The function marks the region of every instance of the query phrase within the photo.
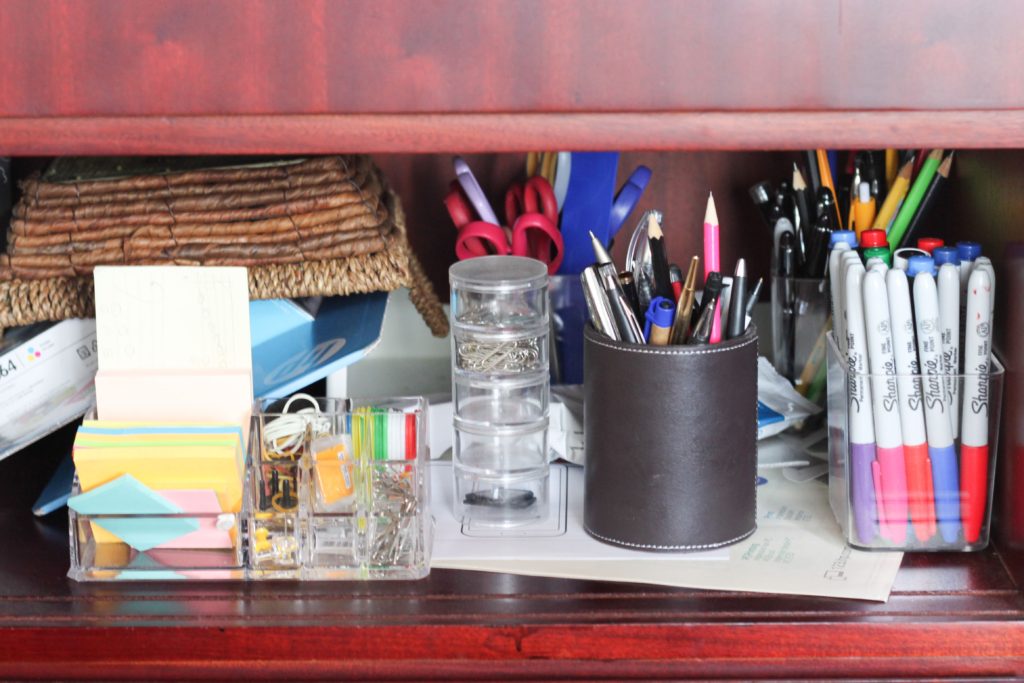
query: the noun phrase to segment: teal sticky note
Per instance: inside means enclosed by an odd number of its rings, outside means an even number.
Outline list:
[[[180,514],[185,511],[146,486],[128,473],[93,490],[68,499],[68,506],[82,515],[153,515],[149,517],[103,518],[89,520],[109,532],[136,550],[144,551],[199,529],[199,521],[193,518],[159,517],[159,515]]]

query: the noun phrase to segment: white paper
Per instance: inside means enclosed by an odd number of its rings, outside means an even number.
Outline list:
[[[658,584],[679,587],[865,599],[885,602],[902,560],[902,553],[857,551],[846,545],[829,507],[826,486],[815,481],[798,484],[787,481],[778,469],[760,471],[758,491],[758,530],[749,538],[726,549],[728,561],[703,562],[693,561],[694,555],[631,553],[632,559],[595,561],[575,556],[565,548],[558,552],[561,559],[484,559],[474,550],[472,556],[435,555],[431,566],[541,576]],[[451,501],[435,498],[434,509],[440,521],[440,514]],[[443,544],[444,554],[451,551]]]
[[[436,525],[432,555],[432,567],[451,567],[451,563],[519,560],[544,561],[572,558],[577,561],[606,561],[671,560],[675,562],[702,560],[727,560],[728,552],[723,550],[673,554],[636,551],[609,545],[595,540],[583,530],[583,468],[556,463],[550,467],[549,488],[550,512],[546,520],[528,525],[506,529],[483,528],[458,522],[453,513],[452,496],[453,482],[451,461],[431,463],[431,506]]]
[[[138,370],[251,370],[248,282],[245,268],[227,267],[142,266],[102,266],[94,269],[99,371]]]

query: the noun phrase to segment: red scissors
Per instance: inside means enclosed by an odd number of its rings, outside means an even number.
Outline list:
[[[473,212],[465,192],[465,185],[453,180],[452,189],[444,200],[449,213],[459,232],[456,242],[456,255],[460,260],[490,254],[510,254],[534,258],[547,264],[549,274],[554,274],[562,262],[564,254],[564,242],[557,227],[558,219],[557,201],[549,183],[537,175],[524,183],[511,186],[505,196],[505,217],[511,228],[503,228],[491,222],[473,219]]]

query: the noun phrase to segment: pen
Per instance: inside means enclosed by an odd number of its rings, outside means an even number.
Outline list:
[[[670,334],[670,344],[682,344],[689,333],[689,328],[694,305],[696,282],[700,259],[698,256],[693,256],[678,300],[675,316]]]
[[[622,340],[615,321],[596,266],[592,265],[586,267],[580,274],[584,295],[592,323],[598,331],[614,340]]]
[[[914,533],[921,543],[931,538],[936,532],[934,501],[922,402],[922,396],[909,286],[905,271],[893,268],[886,275],[887,294],[889,303],[900,416],[906,472],[909,511]]]
[[[610,255],[601,242],[592,231],[589,231],[596,262],[599,265],[607,264],[613,262]]]
[[[749,194],[755,205],[758,209],[767,226],[771,229],[772,223],[769,217],[772,205],[772,190],[769,182],[765,181],[761,181],[749,188]]]
[[[680,295],[682,290],[683,280],[683,276],[680,267],[674,263],[669,266],[670,281],[673,292],[673,302],[678,301]]]
[[[627,301],[634,313],[639,318],[641,315],[638,293],[632,272],[624,271],[618,274],[619,282]]]
[[[747,276],[746,271],[746,261],[741,257],[736,264],[731,288],[732,292],[728,311],[726,331],[726,338],[730,339],[741,336],[744,332],[746,326],[745,321],[747,292],[746,287]]]
[[[805,268],[807,277],[818,278],[824,277],[828,254],[831,233],[838,227],[834,221],[835,206],[832,194],[826,187],[819,190],[818,201],[820,211],[815,221],[808,248],[808,254]]]
[[[669,343],[671,327],[673,321],[675,305],[672,300],[662,297],[656,297],[651,303],[645,315],[646,322],[644,334],[651,346],[664,346]]]
[[[965,539],[971,544],[978,541],[985,516],[988,486],[988,442],[989,378],[992,330],[991,319],[992,280],[986,269],[976,268],[969,280],[965,337],[963,429],[961,439],[961,507]]]
[[[884,274],[871,270],[864,277],[862,286],[869,365],[872,376],[870,380],[875,431],[876,457],[881,482],[882,498],[881,508],[886,516],[881,526],[882,534],[895,544],[903,544],[906,540],[906,524],[908,516],[906,468],[901,427],[889,308]]]
[[[721,274],[713,271],[706,277],[699,316],[687,344],[694,345],[710,343],[713,324],[723,285]]]
[[[793,245],[793,236],[790,231],[781,236],[778,262],[778,276],[782,278],[782,292],[783,296],[782,309],[782,365],[780,374],[792,381],[795,371],[794,365],[795,343],[795,290],[793,281],[795,266],[795,259]]]
[[[960,527],[959,478],[956,453],[951,432],[951,424],[945,400],[945,390],[942,374],[942,346],[939,334],[939,317],[937,289],[932,274],[933,263],[930,257],[914,257],[909,260],[908,275],[914,278],[913,297],[919,359],[922,375],[927,439],[932,468],[934,497],[939,530],[944,540],[949,543],[957,542]]]
[[[853,217],[854,215],[854,223],[858,236],[866,230],[871,229],[873,223],[876,210],[875,200],[871,195],[870,185],[866,182],[861,182],[858,188],[858,194],[854,206]]]
[[[643,332],[620,287],[614,265],[610,263],[597,265],[597,271],[615,323],[622,341],[638,344],[644,344]]]
[[[752,316],[753,310],[758,301],[763,284],[763,278],[758,278],[747,299],[745,307],[746,325],[749,326],[749,321]]]
[[[720,258],[719,225],[713,194],[709,193],[703,229],[704,247],[704,259],[705,279],[707,280],[711,272],[720,272]],[[716,298],[716,307],[713,313],[711,332],[709,340],[711,344],[718,343],[721,339],[721,318],[720,311],[717,306],[717,296]]]
[[[674,300],[668,263],[662,229],[657,219],[653,214],[649,214],[647,227],[649,244],[652,262],[653,274],[654,295]]]
[[[844,304],[847,316],[846,337],[846,359],[848,368],[849,446],[849,468],[851,505],[858,539],[863,543],[872,543],[878,529],[878,522],[884,518],[876,506],[880,505],[881,494],[875,457],[875,440],[871,398],[868,393],[866,375],[868,371],[867,348],[861,287],[865,271],[859,259],[849,259],[844,277]]]

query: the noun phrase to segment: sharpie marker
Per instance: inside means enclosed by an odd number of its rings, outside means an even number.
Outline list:
[[[906,464],[908,503],[914,534],[922,543],[935,535],[936,529],[931,469],[927,443],[916,341],[908,280],[905,271],[893,268],[886,275],[886,282],[892,332],[904,457]]]
[[[840,340],[844,337],[841,293],[841,258],[844,252],[856,250],[856,241],[855,234],[851,231],[835,231],[831,237],[830,249],[828,265],[828,273],[830,289],[830,299],[832,307],[832,316],[834,335],[840,349],[844,348]]]
[[[893,254],[893,267],[905,271],[908,269],[909,259],[913,256],[928,256],[928,252],[912,247],[904,247],[896,250]]]
[[[990,259],[984,256],[980,256],[975,260],[974,269],[978,269],[985,270],[989,276],[990,288],[990,318],[994,316],[995,294],[995,271]]]
[[[960,526],[959,483],[956,452],[953,443],[948,407],[945,402],[945,386],[942,375],[942,349],[937,289],[931,273],[932,264],[930,257],[925,264],[921,256],[910,259],[910,273],[914,278],[913,290],[919,358],[923,379],[923,389],[928,446],[932,467],[934,496],[939,530],[944,540],[952,544],[958,540]]]
[[[844,300],[847,318],[846,335],[846,356],[848,376],[850,472],[851,502],[858,539],[863,543],[872,543],[878,530],[878,521],[884,519],[884,515],[878,508],[881,496],[879,473],[875,456],[875,436],[871,400],[868,391],[866,374],[868,370],[867,345],[863,311],[862,285],[865,271],[859,260],[850,262],[844,277]]]
[[[960,294],[959,275],[955,265],[945,262],[939,269],[937,280],[937,291],[939,308],[940,335],[942,346],[942,365],[946,388],[946,405],[950,406],[951,435],[955,441],[959,433],[959,412],[960,336]]]
[[[963,406],[963,429],[961,439],[961,512],[965,538],[968,543],[977,543],[985,516],[988,488],[988,464],[989,380],[992,332],[991,316],[992,282],[986,269],[976,265],[968,284],[965,329],[964,364],[965,372]]]
[[[880,507],[885,514],[880,525],[881,535],[896,544],[903,544],[906,539],[908,513],[906,467],[903,450],[903,440],[900,423],[899,405],[889,308],[884,273],[873,269],[864,276],[862,286],[869,366],[872,376],[870,380],[876,447],[876,468],[882,494]]]

